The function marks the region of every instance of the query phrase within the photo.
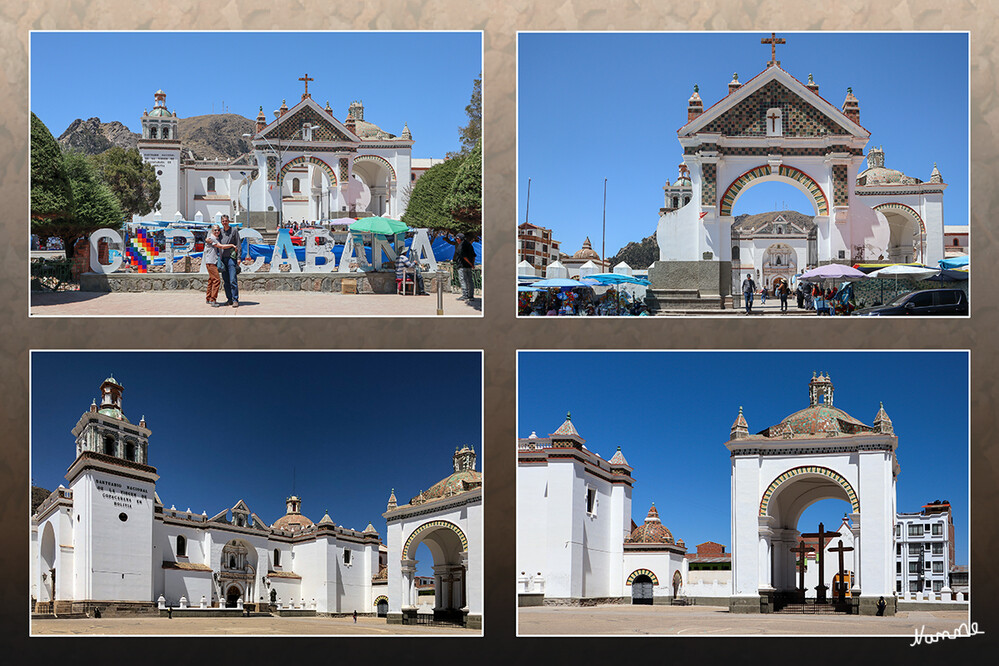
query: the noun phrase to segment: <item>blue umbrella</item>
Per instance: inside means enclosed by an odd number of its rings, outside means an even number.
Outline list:
[[[543,289],[532,286],[520,285],[517,289],[518,292],[540,292],[545,290]]]
[[[969,265],[970,256],[966,255],[959,256],[941,260],[938,263],[942,269],[954,269],[960,267]]]
[[[601,273],[588,276],[588,279],[596,280],[602,284],[620,284],[624,283],[648,286],[650,285],[649,281],[639,278],[622,274],[612,273]]]

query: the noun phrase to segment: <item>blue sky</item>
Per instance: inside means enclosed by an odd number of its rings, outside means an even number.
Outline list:
[[[518,45],[518,225],[527,217],[527,184],[531,178],[529,222],[554,229],[563,252],[574,253],[588,235],[600,253],[604,178],[607,182],[606,250],[609,257],[629,242],[654,234],[667,178],[675,181],[683,155],[675,132],[687,122],[687,101],[697,84],[706,109],[726,96],[733,71],[745,83],[766,68],[771,48],[759,42],[770,33],[520,33]],[[822,96],[840,109],[849,86],[860,101],[862,125],[872,133],[867,148],[884,145],[887,166],[927,181],[935,161],[948,187],[944,197],[944,224],[968,223],[968,37],[964,34],[922,33],[778,33],[788,42],[776,48],[783,68],[804,83],[811,72]],[[737,202],[734,214],[763,212],[788,208],[811,215],[813,209],[795,187],[765,182],[745,192]]]
[[[882,401],[900,440],[897,455],[901,470],[897,484],[897,507],[903,512],[918,512],[929,500],[949,500],[953,508],[957,564],[968,564],[968,365],[966,352],[520,352],[518,360],[518,437],[547,436],[563,423],[567,410],[588,448],[608,460],[619,446],[634,471],[632,518],[640,524],[654,501],[664,524],[693,551],[696,545],[711,540],[731,548],[730,517],[730,458],[724,444],[741,405],[751,433],[759,432],[808,405],[808,384],[814,372],[828,372],[834,386],[834,405],[870,426]],[[808,508],[799,522],[800,531],[815,531],[819,521],[836,530],[849,504],[827,499]]]
[[[385,509],[392,488],[401,504],[450,474],[455,446],[473,445],[478,455],[477,469],[481,470],[481,355],[474,352],[33,352],[32,357],[31,472],[33,483],[52,490],[65,481],[64,474],[76,456],[71,430],[99,392],[100,383],[111,373],[124,386],[123,414],[135,424],[144,415],[151,431],[148,462],[158,470],[157,491],[165,506],[213,515],[242,500],[269,525],[286,513],[285,498],[294,491],[302,500],[302,513],[317,522],[327,509],[336,524],[362,531],[370,521],[386,540]],[[447,409],[433,409],[434,386],[437,377],[448,377]],[[407,389],[397,387],[396,378],[403,366],[410,377]],[[433,562],[420,556],[421,569]]]
[[[183,118],[226,111],[253,119],[262,105],[269,122],[284,98],[290,107],[300,101],[304,85],[297,79],[308,73],[310,95],[322,106],[329,100],[336,118],[344,120],[350,101],[363,100],[366,120],[398,136],[407,121],[414,138],[413,157],[441,157],[460,148],[458,128],[468,122],[464,107],[469,103],[473,81],[481,72],[481,38],[478,32],[445,33],[417,32],[36,32],[31,34],[31,108],[57,138],[75,118],[99,117],[103,122],[117,120],[140,133],[143,109],[152,108],[157,88],[167,92],[167,106]]]

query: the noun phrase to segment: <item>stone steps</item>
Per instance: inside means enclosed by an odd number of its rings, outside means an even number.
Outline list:
[[[788,604],[780,610],[775,612],[775,614],[848,614],[847,607],[841,607],[834,604]]]

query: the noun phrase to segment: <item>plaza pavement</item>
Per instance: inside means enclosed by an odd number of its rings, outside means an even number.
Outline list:
[[[384,618],[358,617],[356,625],[351,618],[297,617],[265,617],[193,618],[127,617],[92,619],[48,619],[32,620],[30,632],[33,636],[111,635],[152,636],[204,635],[216,636],[239,635],[272,636],[307,635],[401,635],[406,636],[429,635],[446,635],[477,636],[481,631],[455,627],[440,627],[388,624]]]
[[[63,292],[31,292],[30,314],[34,316],[187,316],[203,317],[270,316],[437,316],[437,294],[425,296],[386,294],[347,294],[314,292],[264,291],[245,292],[238,308],[228,307],[213,308],[206,304],[202,291],[176,290],[144,293],[67,291]],[[459,293],[443,293],[444,317],[477,317],[482,315],[482,300],[479,296],[471,304],[458,300]]]
[[[810,615],[786,615],[730,614],[727,607],[697,606],[656,606],[605,605],[589,607],[526,607],[518,609],[518,635],[680,635],[686,636],[711,635],[755,635],[764,636],[820,634],[849,636],[866,635],[897,635],[912,640],[917,630],[923,629],[926,636],[944,631],[953,632],[969,619],[967,611],[914,611],[900,612],[894,617],[861,616],[822,614]]]

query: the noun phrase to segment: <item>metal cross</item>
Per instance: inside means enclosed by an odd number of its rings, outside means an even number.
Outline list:
[[[846,582],[844,566],[844,553],[849,552],[854,550],[854,548],[844,546],[842,539],[838,539],[838,546],[829,548],[829,551],[838,553],[839,565],[839,594],[837,595],[840,602],[845,601]]]
[[[839,535],[839,532],[826,531],[822,522],[819,522],[819,531],[815,533],[802,534],[801,536],[807,538],[818,538],[817,558],[818,562],[819,583],[816,587],[816,603],[827,603],[826,594],[827,586],[824,585],[824,555],[826,540]]]
[[[777,38],[775,33],[772,32],[770,39],[761,39],[761,44],[767,44],[771,45],[771,60],[768,64],[768,66],[776,64],[779,65],[779,61],[776,60],[776,44],[786,44],[786,40],[782,38]]]
[[[303,94],[302,99],[304,99],[310,96],[308,92],[308,84],[310,81],[314,81],[314,79],[309,77],[306,73],[303,78],[302,76],[297,80],[303,81],[305,85],[305,90]]]
[[[780,118],[780,115],[775,111],[766,117],[771,120],[771,131],[776,131],[776,119]]]
[[[803,596],[805,594],[804,579],[806,559],[805,560],[806,553],[816,550],[811,546],[807,545],[803,542],[796,547],[793,547],[788,550],[799,555],[798,561],[799,569],[799,588]]]

